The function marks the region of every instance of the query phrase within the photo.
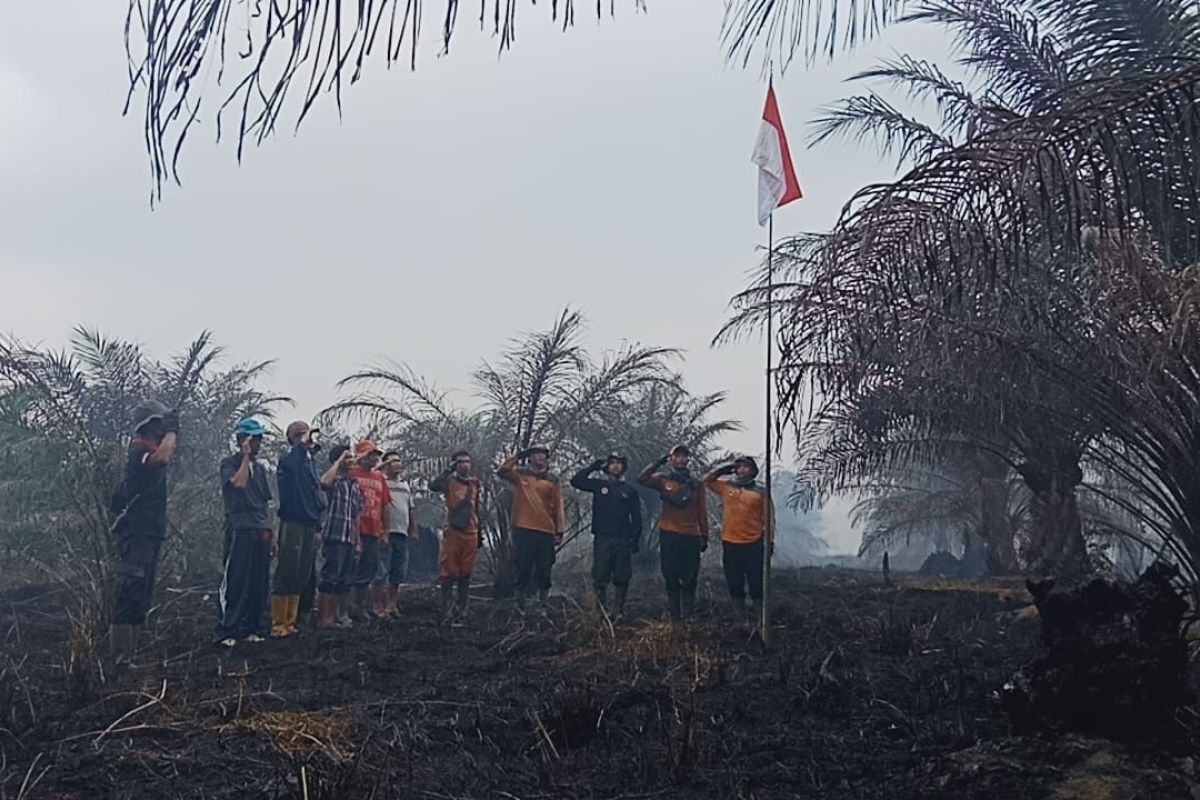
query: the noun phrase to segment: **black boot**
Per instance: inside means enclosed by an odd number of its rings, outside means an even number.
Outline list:
[[[457,612],[461,619],[465,619],[467,613],[469,602],[470,580],[461,580],[457,582]]]
[[[444,620],[449,620],[453,616],[454,610],[454,582],[446,580],[441,583],[440,600],[440,605]]]
[[[594,590],[596,599],[599,606],[607,610],[607,587],[604,585],[595,585]]]
[[[695,591],[685,591],[681,592],[681,617],[686,620],[693,615],[695,604]]]
[[[625,608],[628,590],[627,586],[619,585],[615,587],[615,600],[617,616],[622,618],[625,614]]]
[[[369,619],[368,606],[368,586],[354,586],[352,592],[351,619],[356,622],[361,622]]]
[[[115,662],[119,664],[131,664],[136,647],[136,638],[137,626],[125,624],[113,624],[110,628],[110,650]]]
[[[676,620],[680,619],[682,615],[681,595],[678,590],[668,590],[668,612],[671,619]]]

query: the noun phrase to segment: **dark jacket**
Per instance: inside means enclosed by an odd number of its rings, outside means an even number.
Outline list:
[[[115,531],[118,535],[163,539],[167,529],[167,465],[152,463],[151,458],[158,447],[155,443],[135,436],[129,447],[123,479],[112,501],[112,512],[117,516]]]
[[[279,498],[278,514],[281,520],[313,528],[319,527],[320,523],[323,497],[319,485],[319,477],[308,446],[297,442],[279,459],[277,475]]]
[[[226,528],[231,530],[250,529],[266,529],[271,527],[270,514],[270,503],[272,496],[267,470],[263,462],[256,460],[252,463],[249,482],[245,488],[237,488],[232,485],[231,480],[240,468],[242,461],[241,453],[234,453],[220,463],[220,476],[225,513]]]
[[[593,494],[592,519],[592,532],[597,537],[629,538],[635,541],[640,539],[642,528],[641,501],[636,489],[623,480],[614,480],[607,477],[600,479],[590,478],[594,468],[590,465],[580,470],[572,477],[570,483],[575,489]]]

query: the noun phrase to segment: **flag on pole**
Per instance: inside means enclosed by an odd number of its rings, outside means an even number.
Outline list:
[[[758,220],[760,225],[765,225],[774,210],[802,197],[802,191],[796,175],[773,88],[769,86],[760,129],[751,160],[759,169],[758,202]]]

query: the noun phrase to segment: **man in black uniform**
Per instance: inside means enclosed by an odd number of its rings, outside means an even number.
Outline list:
[[[167,467],[176,450],[179,416],[157,401],[145,400],[136,407],[133,414],[134,435],[130,443],[123,479],[112,500],[116,556],[115,593],[110,638],[113,655],[119,661],[129,662],[136,647],[137,630],[144,623],[152,602],[159,550],[166,533]]]
[[[630,581],[632,576],[632,555],[638,552],[642,529],[641,501],[636,489],[625,481],[624,477],[627,467],[627,458],[614,452],[605,459],[599,459],[577,472],[570,481],[574,489],[593,494],[592,529],[594,537],[593,581],[598,602],[607,609],[607,587],[610,581],[614,584],[617,615],[623,615]],[[603,470],[604,478],[591,478],[592,474]]]

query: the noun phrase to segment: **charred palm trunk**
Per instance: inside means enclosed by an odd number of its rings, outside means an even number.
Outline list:
[[[1077,453],[1055,459],[1022,464],[1018,470],[1034,496],[1032,506],[1028,565],[1033,572],[1044,574],[1072,574],[1087,571],[1087,553],[1076,494],[1078,485],[1082,482],[1082,472],[1079,466]]]
[[[1009,468],[1007,463],[992,452],[980,450],[975,454],[979,472],[980,518],[980,536],[986,544],[992,566],[1007,575],[1018,571],[1014,541],[1014,534],[1009,513]]]

